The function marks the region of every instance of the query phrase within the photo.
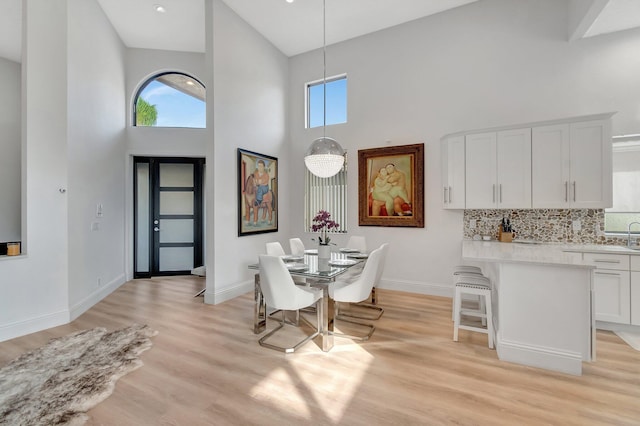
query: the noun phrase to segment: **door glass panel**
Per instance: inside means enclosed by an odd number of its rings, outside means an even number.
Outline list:
[[[136,272],[149,272],[150,268],[149,253],[149,193],[149,164],[145,163],[136,163],[137,169],[136,168],[137,177],[137,220],[136,224],[137,228],[136,243],[137,243],[136,256]]]
[[[182,164],[162,163],[159,165],[160,171],[160,187],[193,187],[194,185],[193,181],[194,171],[193,164]]]
[[[160,243],[192,243],[194,240],[193,228],[194,230],[194,223],[193,219],[160,219]]]
[[[194,196],[193,191],[160,191],[160,215],[167,215],[186,214],[190,215],[193,214],[194,202]]]
[[[160,247],[159,259],[160,263],[160,271],[180,271],[193,269],[193,257],[194,251],[193,247]]]

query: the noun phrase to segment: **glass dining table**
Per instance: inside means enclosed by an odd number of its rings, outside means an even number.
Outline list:
[[[291,275],[308,279],[312,286],[323,288],[323,314],[320,332],[323,352],[330,351],[334,345],[333,336],[335,316],[333,300],[330,299],[328,292],[329,283],[333,282],[338,277],[354,267],[360,268],[366,259],[367,254],[338,251],[331,253],[331,257],[326,264],[324,259],[319,259],[315,250],[306,250],[304,255],[299,256],[291,255],[282,257]],[[255,288],[254,298],[255,303],[254,316],[254,333],[259,334],[266,330],[266,320],[267,316],[266,305],[260,286],[260,275],[258,271],[254,276]],[[259,264],[255,263],[248,266],[251,270],[259,270]]]

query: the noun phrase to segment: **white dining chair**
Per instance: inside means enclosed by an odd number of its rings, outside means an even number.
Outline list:
[[[266,245],[266,254],[272,256],[287,256],[282,246],[279,242],[267,242]],[[307,280],[303,277],[297,276],[293,278],[294,282],[298,285],[307,285],[311,282]]]
[[[305,248],[304,244],[300,238],[290,238],[289,241],[291,253],[293,255],[299,256],[300,255],[304,255],[305,249]]]
[[[346,247],[347,248],[359,250],[361,253],[365,253],[367,250],[366,238],[363,236],[351,236],[348,241]]]
[[[267,307],[282,311],[282,318],[276,328],[268,333],[258,341],[261,346],[287,353],[292,353],[307,342],[320,334],[322,321],[323,293],[322,288],[300,287],[295,284],[282,259],[278,256],[259,255],[260,287]],[[285,311],[295,311],[315,305],[317,321],[316,327],[302,316],[298,317],[309,326],[315,328],[315,332],[291,346],[283,347],[268,343],[267,340],[279,330],[289,323],[285,321]]]
[[[375,283],[378,271],[382,266],[381,260],[385,249],[381,247],[371,252],[363,269],[361,274],[353,279],[345,281],[339,280],[329,284],[328,291],[329,295],[334,301],[335,314],[336,320],[355,324],[366,327],[370,330],[366,335],[356,336],[337,332],[333,332],[334,335],[363,341],[368,340],[375,331],[375,327],[371,324],[344,318],[347,315],[342,315],[340,309],[340,303],[358,303],[367,300]]]
[[[279,242],[270,242],[266,243],[266,254],[272,256],[283,256],[286,254],[282,246]]]

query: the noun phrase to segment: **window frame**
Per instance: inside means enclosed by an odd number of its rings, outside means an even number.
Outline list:
[[[160,77],[170,74],[174,74],[186,76],[201,85],[202,89],[203,87],[206,93],[206,87],[202,81],[191,74],[181,71],[163,71],[158,73],[157,73],[150,76],[140,85],[136,91],[132,101],[131,112],[132,121],[131,122],[131,127],[141,127],[145,128],[149,127],[154,128],[175,128],[194,129],[200,127],[187,127],[165,126],[137,126],[137,102],[142,92],[146,89],[148,85],[155,81]],[[206,107],[206,99],[205,101],[205,109]],[[204,127],[206,129],[206,122]]]
[[[609,230],[606,228],[607,222],[607,214],[635,214],[640,216],[640,211],[634,212],[618,211],[620,212],[607,212],[608,208],[604,210],[604,230],[605,234],[614,237],[626,236],[629,231],[621,230],[623,231]],[[612,151],[614,151],[616,143],[623,143],[627,142],[634,143],[633,145],[637,145],[640,146],[640,134],[632,134],[630,135],[616,136],[612,137]],[[630,234],[636,236],[640,235],[640,227],[637,226],[632,229]],[[633,151],[640,151],[640,147],[639,149]],[[616,188],[612,187],[612,191]],[[639,170],[640,173],[640,167]]]
[[[304,89],[305,97],[305,129],[309,129],[323,127],[322,125],[310,127],[311,122],[310,118],[311,110],[310,101],[311,103],[310,91],[311,87],[315,87],[324,83],[329,84],[336,81],[342,80],[344,79],[346,83],[345,101],[345,122],[326,124],[324,125],[327,126],[339,124],[343,124],[348,122],[348,79],[346,73],[342,73],[337,75],[305,83]]]

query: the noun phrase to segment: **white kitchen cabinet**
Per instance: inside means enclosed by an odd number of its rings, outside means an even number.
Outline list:
[[[532,130],[532,208],[601,208],[610,207],[612,203],[611,138],[610,119],[600,119],[587,121],[535,127]]]
[[[451,137],[443,140],[441,144],[442,162],[442,183],[443,193],[442,191],[443,207],[446,209],[465,209],[465,137],[461,135]]]
[[[630,278],[631,274],[629,270],[630,264],[629,255],[590,253],[584,253],[584,262],[590,264],[597,266],[593,273],[594,282],[595,304],[595,319],[598,321],[604,321],[613,323],[630,324],[631,318],[631,293]]]
[[[466,209],[495,208],[526,208],[531,207],[531,128],[525,128],[467,135],[465,144],[466,150],[466,177]]]
[[[630,290],[631,304],[630,302],[631,314],[631,324],[634,325],[640,326],[640,272],[636,271],[631,272]]]

